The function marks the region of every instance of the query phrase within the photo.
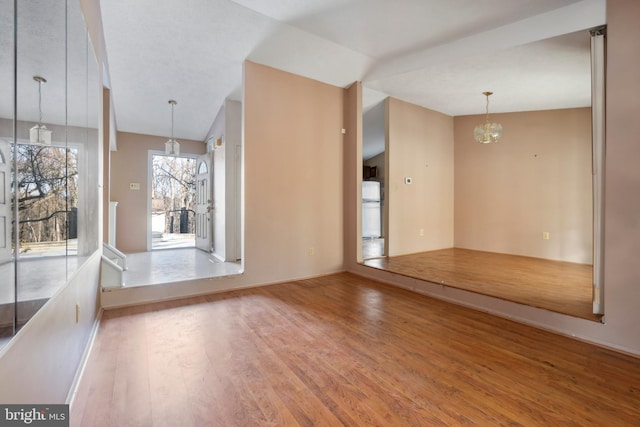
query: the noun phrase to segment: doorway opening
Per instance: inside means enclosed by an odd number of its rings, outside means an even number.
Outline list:
[[[152,154],[151,205],[150,217],[151,229],[151,250],[186,248],[194,248],[196,239],[196,156],[174,156],[162,154]]]
[[[386,159],[385,104],[383,100],[364,112],[362,120],[363,126],[362,155],[363,159],[362,184],[361,196],[362,224],[361,232],[362,242],[362,259],[366,260],[384,257],[386,253],[385,244],[385,167]]]

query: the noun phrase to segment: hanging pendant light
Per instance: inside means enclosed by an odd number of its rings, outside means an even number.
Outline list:
[[[39,119],[38,123],[30,129],[30,144],[51,145],[52,135],[52,131],[46,128],[46,126],[42,124],[42,84],[46,83],[46,79],[40,76],[34,76],[33,78],[38,84],[38,91]]]
[[[169,100],[168,103],[171,104],[171,139],[165,143],[165,154],[170,155],[174,155],[176,156],[180,154],[180,145],[174,138],[174,108],[177,103],[175,100]]]
[[[496,142],[501,138],[502,134],[502,126],[497,123],[489,123],[489,96],[493,94],[493,92],[488,92],[482,92],[486,97],[486,114],[485,123],[480,125],[476,126],[474,130],[474,135],[475,141],[479,143],[486,144]]]

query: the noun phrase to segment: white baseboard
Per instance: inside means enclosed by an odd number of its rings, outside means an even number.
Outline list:
[[[104,310],[100,308],[92,327],[90,336],[85,348],[81,359],[75,375],[65,402],[71,407],[76,396],[78,389],[81,380],[91,352],[99,327],[102,315]]]

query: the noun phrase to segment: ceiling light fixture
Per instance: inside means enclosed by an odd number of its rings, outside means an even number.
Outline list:
[[[33,78],[38,84],[38,93],[39,119],[38,123],[30,129],[30,144],[51,145],[52,131],[46,128],[46,126],[42,124],[42,84],[46,83],[46,79],[40,76],[34,76]]]
[[[165,154],[172,155],[176,156],[180,154],[180,146],[178,142],[174,138],[174,108],[177,103],[175,100],[169,100],[168,103],[171,104],[171,139],[165,143]]]
[[[501,138],[502,134],[502,126],[497,123],[489,123],[489,96],[494,93],[488,91],[483,93],[486,97],[486,116],[485,123],[480,125],[476,126],[474,130],[474,135],[475,141],[479,143],[486,144],[496,142]]]

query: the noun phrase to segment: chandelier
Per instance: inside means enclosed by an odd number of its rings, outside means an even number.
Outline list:
[[[501,138],[502,134],[502,126],[497,123],[490,123],[489,118],[489,96],[494,93],[488,91],[483,93],[486,97],[486,114],[485,123],[480,125],[476,126],[474,130],[474,135],[475,141],[479,143],[486,144],[496,142]]]
[[[169,155],[173,155],[177,156],[180,152],[180,146],[178,142],[174,138],[174,108],[178,101],[173,100],[169,100],[168,103],[171,104],[171,139],[165,143],[165,154]]]
[[[46,128],[46,126],[42,124],[42,84],[46,83],[46,79],[40,76],[34,76],[33,78],[38,84],[38,96],[39,120],[37,124],[30,129],[30,144],[51,145],[52,131]]]

